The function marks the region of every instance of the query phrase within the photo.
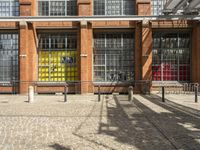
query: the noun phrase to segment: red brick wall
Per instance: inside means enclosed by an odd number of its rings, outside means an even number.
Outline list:
[[[186,21],[181,20],[179,21],[161,21],[145,22],[145,19],[143,22],[129,21],[104,21],[82,22],[82,26],[80,22],[42,22],[23,24],[23,22],[19,24],[14,22],[0,22],[0,29],[14,29],[19,30],[20,43],[19,50],[20,58],[19,56],[20,74],[20,81],[36,81],[37,79],[38,62],[36,28],[56,28],[60,29],[65,28],[76,28],[78,35],[78,50],[79,54],[78,57],[79,69],[80,73],[79,73],[81,81],[92,81],[92,55],[93,51],[92,46],[92,39],[94,29],[99,29],[103,30],[109,28],[113,28],[117,29],[121,28],[129,30],[134,28],[135,32],[135,80],[147,80],[151,79],[151,75],[152,53],[152,28],[169,28],[167,29],[176,28],[193,28],[193,32],[192,55],[192,81],[196,82],[200,82],[200,63],[199,59],[200,55],[199,48],[200,50],[200,25],[196,23],[196,24]],[[30,15],[34,16],[38,13],[36,11],[37,9],[36,0],[20,0],[20,16],[26,16]],[[78,0],[78,16],[92,16],[93,12],[93,0]],[[151,15],[151,9],[150,0],[135,0],[135,6],[136,14],[141,15]],[[80,85],[80,93],[84,93],[93,92],[94,88],[91,84],[86,83]],[[20,93],[26,93],[28,89],[28,85],[23,83],[24,84],[20,84]]]

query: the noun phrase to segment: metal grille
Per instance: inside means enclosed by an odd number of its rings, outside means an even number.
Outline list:
[[[0,81],[3,82],[9,82],[13,80],[18,80],[18,34],[12,33],[0,33]]]
[[[153,73],[153,80],[156,81],[190,81],[190,69],[191,65],[190,60],[190,55],[191,51],[190,48],[190,33],[181,32],[177,33],[167,33],[155,32],[153,36],[153,67],[152,65]]]
[[[130,81],[134,79],[134,34],[130,33],[95,33],[94,36],[94,81],[103,82],[103,81],[110,82],[116,82],[120,81],[121,82]]]
[[[151,0],[151,2],[152,8],[151,6],[152,11],[152,15],[161,15],[162,14],[162,10],[163,10],[165,3],[169,0]]]
[[[134,13],[134,1],[132,0],[104,0],[100,1],[98,0],[94,0],[94,15],[133,15]]]
[[[0,3],[0,16],[19,16],[19,4],[18,0],[1,0]]]
[[[66,33],[68,34],[62,33],[41,33],[38,35],[39,39],[39,81],[76,81],[78,80],[77,59],[77,35],[74,33]]]
[[[41,16],[64,16],[73,15],[77,15],[77,0],[53,0],[55,1],[47,0],[38,0],[38,15]]]

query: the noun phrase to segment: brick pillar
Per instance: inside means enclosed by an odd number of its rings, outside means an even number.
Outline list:
[[[137,23],[136,28],[136,53],[135,51],[136,57],[136,80],[145,80],[143,81],[150,80],[151,82],[152,78],[152,25],[150,21],[148,20],[144,20],[142,21]],[[150,0],[137,0],[136,3],[136,14],[143,16],[150,15],[151,13],[151,4]],[[144,89],[143,85],[142,87],[141,85],[141,90]],[[140,90],[140,85],[139,88]]]
[[[38,77],[38,61],[37,44],[38,42],[37,35],[36,31],[35,26],[33,23],[29,23],[28,26],[28,56],[29,62],[28,67],[29,77],[28,79],[30,82],[37,81]]]
[[[81,94],[92,92],[92,84],[89,82],[87,81],[92,81],[92,30],[91,23],[90,23],[86,21],[82,21],[81,23],[80,21],[80,36],[79,40],[80,46],[80,82],[81,80],[80,90]],[[92,14],[92,1],[90,0],[78,0],[78,12],[79,16],[91,16]]]
[[[19,77],[20,81],[19,90],[20,94],[24,94],[28,92],[28,87],[29,83],[27,82],[33,81],[37,79],[37,54],[36,45],[37,41],[36,36],[36,31],[33,23],[28,23],[24,21],[23,21],[19,23],[20,28],[19,31]],[[20,16],[30,16],[35,14],[35,11],[32,11],[35,6],[35,2],[34,2],[30,0],[21,0],[19,1],[20,5]]]
[[[151,0],[136,0],[136,14],[143,16],[150,15],[151,15]]]
[[[26,22],[20,22],[20,26],[19,39],[19,81],[20,79],[19,90],[20,94],[24,94],[27,93],[28,88],[28,84],[24,83],[27,81],[28,81],[28,56],[27,58],[28,50],[28,26]]]
[[[32,9],[33,5],[32,4],[32,0],[19,0],[20,8],[20,16],[30,16],[35,12],[31,10],[34,10]]]
[[[139,22],[136,24],[135,31],[135,80],[142,80],[141,76],[142,78],[142,47],[141,49],[142,43],[142,26],[141,22]]]
[[[142,80],[151,80],[152,78],[152,32],[151,23],[147,22],[147,24],[143,24],[142,33]]]
[[[192,82],[196,82],[200,83],[200,59],[199,61],[200,55],[200,35],[199,37],[200,33],[200,23],[194,23],[193,31],[192,36],[192,59],[191,57],[192,61],[192,76],[191,78]]]

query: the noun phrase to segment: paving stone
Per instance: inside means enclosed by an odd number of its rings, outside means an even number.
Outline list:
[[[179,112],[174,112],[167,108],[163,108],[169,111],[162,111],[162,106],[154,106],[157,104],[154,104],[152,109],[159,109],[153,113],[151,109],[145,107],[142,109],[141,103],[129,102],[126,95],[116,95],[102,96],[101,102],[97,102],[98,98],[97,95],[91,95],[87,96],[77,95],[78,96],[69,95],[67,104],[63,102],[63,96],[43,96],[37,95],[33,103],[27,103],[27,96],[0,95],[0,150],[8,149],[7,147],[16,150],[91,150],[171,150],[176,149],[170,141],[162,134],[158,128],[159,126],[162,130],[165,125],[169,124],[165,132],[169,132],[168,136],[175,139],[178,143],[184,141],[186,146],[190,142],[194,143],[196,139],[196,145],[191,146],[194,150],[198,145],[199,134],[197,133],[199,128],[195,122],[187,122],[187,125],[184,124],[182,114]],[[185,127],[189,129],[187,133],[183,128],[175,130],[169,121],[179,121],[179,126]],[[180,136],[171,136],[176,133],[176,131],[181,132]],[[150,102],[146,103],[142,98],[137,101],[143,100],[144,101],[143,105],[150,104]],[[177,122],[172,124],[176,127]],[[195,129],[196,133],[194,135],[193,133]],[[162,112],[160,115],[157,111]],[[163,122],[162,117],[165,117]],[[162,113],[166,115],[161,116]],[[188,119],[190,117],[184,116]]]

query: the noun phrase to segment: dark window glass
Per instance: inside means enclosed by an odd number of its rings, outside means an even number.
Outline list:
[[[184,82],[186,81],[190,81],[190,68],[191,70],[190,55],[191,51],[190,46],[191,41],[190,37],[190,33],[186,32],[181,32],[173,33],[167,32],[169,33],[161,32],[155,32],[153,35],[153,65],[152,63],[153,79],[155,81],[180,81]]]
[[[101,0],[103,1],[98,0],[94,0],[94,8],[93,6],[94,11],[94,15],[134,15],[134,2],[135,4],[134,0]]]
[[[18,80],[18,34],[14,33],[0,33],[0,81],[4,81],[3,82],[7,81],[9,82],[14,80],[14,81]]]
[[[94,36],[94,66],[94,81],[105,82],[123,82],[130,81],[134,80],[134,34],[130,33],[95,33]]]
[[[59,1],[53,0],[55,1],[47,0],[39,0],[38,3],[38,15],[41,16],[62,16],[73,15],[77,15],[77,0],[65,0]]]

